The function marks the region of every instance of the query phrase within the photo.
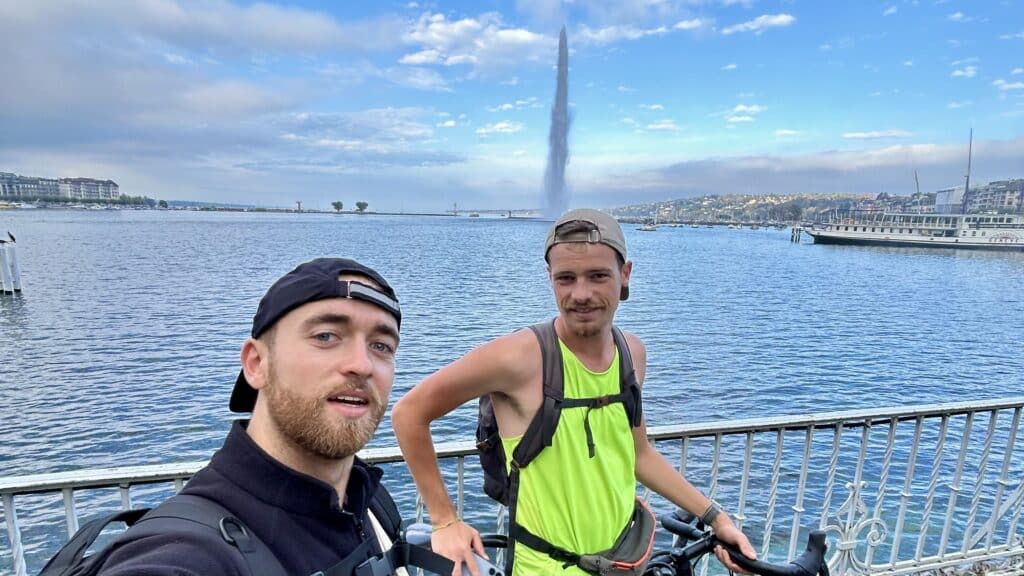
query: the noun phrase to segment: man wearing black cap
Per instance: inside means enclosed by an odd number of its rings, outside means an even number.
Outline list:
[[[367,507],[380,485],[381,471],[360,461],[354,454],[369,441],[384,414],[393,382],[395,357],[402,314],[394,291],[377,272],[350,259],[322,258],[302,264],[275,282],[260,302],[250,336],[241,347],[241,368],[230,401],[231,411],[252,414],[251,421],[235,421],[224,444],[207,465],[192,478],[181,493],[211,500],[225,509],[267,547],[287,575],[307,575],[336,566],[341,560],[358,561],[382,551]],[[134,534],[129,530],[99,572],[105,576],[136,575],[196,575],[268,573],[267,568],[251,567],[215,530]]]
[[[687,482],[648,442],[639,395],[646,367],[646,353],[640,338],[613,328],[614,315],[621,301],[628,300],[632,262],[627,259],[625,238],[616,219],[592,208],[568,211],[549,229],[544,254],[559,314],[555,319],[488,342],[427,378],[399,400],[391,414],[396,436],[434,525],[433,550],[474,570],[472,552],[483,553],[478,532],[458,518],[437,466],[429,424],[474,398],[481,398],[481,430],[489,419],[495,421],[499,431],[478,443],[490,494],[508,505],[510,545],[508,553],[511,576],[554,574],[569,576],[628,572],[605,571],[591,559],[613,548],[633,528],[654,524],[635,520],[651,513],[634,500],[638,481],[711,525],[721,539],[738,545],[746,556],[754,557],[753,548],[720,507]],[[490,467],[507,473],[504,479],[489,471],[488,453],[500,458],[500,465]],[[739,569],[720,548],[715,554],[731,571]],[[642,549],[634,565],[643,565]]]

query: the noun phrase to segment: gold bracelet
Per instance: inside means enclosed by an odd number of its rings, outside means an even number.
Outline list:
[[[432,532],[435,533],[459,522],[462,520],[457,516],[441,525],[432,527]]]

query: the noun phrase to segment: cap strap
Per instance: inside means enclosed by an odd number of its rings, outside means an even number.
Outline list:
[[[339,280],[339,296],[352,299],[359,299],[378,306],[389,312],[397,318],[401,317],[400,307],[398,301],[386,294],[368,285],[352,280]]]

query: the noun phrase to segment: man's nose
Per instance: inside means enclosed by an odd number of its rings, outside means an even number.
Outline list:
[[[351,344],[345,347],[341,352],[342,356],[339,361],[339,368],[342,372],[368,378],[373,373],[373,362],[369,345],[366,338],[352,338]]]
[[[583,279],[579,280],[573,285],[572,294],[573,299],[579,302],[584,302],[590,300],[593,290],[589,282]]]

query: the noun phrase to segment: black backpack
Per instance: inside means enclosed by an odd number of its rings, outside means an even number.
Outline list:
[[[553,320],[529,326],[540,343],[543,369],[543,402],[512,454],[511,467],[506,465],[505,453],[494,414],[490,394],[479,398],[479,415],[476,436],[481,465],[484,475],[484,490],[490,497],[507,506],[509,511],[509,538],[506,568],[506,573],[512,574],[515,542],[521,542],[534,549],[564,560],[574,555],[558,548],[529,532],[516,523],[516,500],[519,483],[519,471],[529,465],[545,447],[550,446],[563,409],[568,408],[598,409],[619,402],[623,403],[631,428],[642,424],[641,390],[636,378],[630,351],[621,330],[613,326],[613,338],[619,353],[620,391],[614,395],[576,399],[564,399],[564,379],[562,353]],[[585,420],[589,454],[592,459],[596,453],[589,425],[589,420]]]
[[[234,549],[251,576],[289,576],[268,547],[227,510],[209,499],[189,494],[177,494],[153,509],[133,509],[94,519],[84,524],[43,568],[38,576],[93,576],[97,574],[120,540],[127,537],[136,538],[151,534],[216,531],[224,545]],[[401,517],[396,504],[385,488],[381,484],[370,501],[369,508],[393,543],[401,538]],[[359,546],[341,563],[321,573],[325,576],[358,574],[356,567],[365,561],[371,550],[369,541]],[[104,528],[120,521],[131,529],[107,545],[87,557],[86,554]],[[397,553],[389,551],[392,557]]]

